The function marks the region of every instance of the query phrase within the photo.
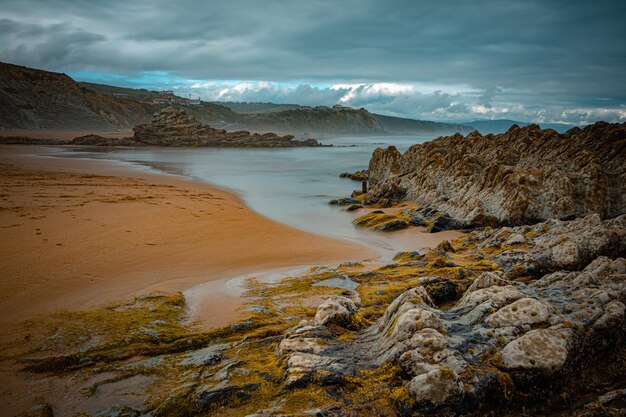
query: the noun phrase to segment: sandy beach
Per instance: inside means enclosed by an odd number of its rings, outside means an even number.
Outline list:
[[[22,129],[16,130],[12,130],[0,129],[0,137],[27,137],[39,139],[60,139],[70,141],[75,138],[88,135],[93,134],[108,138],[116,138],[133,137],[133,130],[107,131],[95,131],[91,130],[85,131],[86,130],[77,131],[55,130],[26,130]]]
[[[246,207],[236,195],[214,187],[175,176],[155,174],[107,162],[43,157],[52,153],[53,148],[6,146],[0,148],[0,313],[3,322],[19,321],[59,309],[84,309],[154,291],[179,291],[205,282],[222,280],[247,273],[312,264],[319,264],[362,259],[375,255],[369,250],[347,242],[309,234],[264,218]],[[209,296],[197,309],[205,325],[222,325],[235,318],[239,303],[238,299],[218,290],[219,296]]]

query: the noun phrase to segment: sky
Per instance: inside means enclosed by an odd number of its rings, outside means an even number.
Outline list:
[[[175,89],[178,94],[198,96],[205,100],[292,103],[306,105],[331,105],[339,103],[388,115],[438,121],[468,121],[478,119],[512,119],[522,121],[585,124],[600,120],[626,122],[626,1],[578,0],[461,1],[337,0],[180,0],[0,0],[0,61],[69,74],[77,80],[151,89]]]

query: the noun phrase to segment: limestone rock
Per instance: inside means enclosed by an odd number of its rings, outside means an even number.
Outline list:
[[[315,322],[317,325],[340,324],[338,325],[349,323],[351,318],[357,310],[357,308],[353,301],[345,297],[339,296],[334,296],[327,300],[319,306],[315,318]]]
[[[485,323],[498,327],[514,325],[531,325],[546,322],[551,315],[550,310],[546,305],[533,298],[522,298],[500,309],[495,313],[485,319]]]
[[[602,221],[597,214],[591,214],[585,217],[570,221],[553,220],[530,227],[515,227],[510,230],[515,234],[523,234],[530,248],[518,248],[505,251],[495,257],[496,263],[501,267],[510,271],[517,266],[522,266],[532,274],[541,274],[559,269],[575,269],[585,266],[594,259],[601,255],[614,257],[623,255],[626,251],[626,215],[622,215],[612,219]],[[498,247],[506,244],[502,236],[498,236],[496,232],[488,230],[471,232],[478,240],[482,241],[481,246],[490,247]]]
[[[452,370],[445,368],[436,368],[413,378],[410,383],[410,392],[416,402],[424,402],[436,405],[441,405],[453,398],[461,396],[463,392],[463,384],[459,377]]]
[[[504,134],[483,136],[476,132],[465,137],[460,134],[438,138],[432,141],[411,146],[403,155],[394,147],[374,151],[368,167],[370,188],[365,202],[372,204],[387,199],[407,199],[449,214],[453,218],[475,223],[486,222],[492,217],[503,223],[516,225],[552,219],[571,219],[596,213],[602,220],[626,213],[626,123],[616,124],[599,122],[581,129],[573,129],[561,135],[551,129],[541,130],[535,125],[512,128]],[[438,222],[446,223],[445,218]]]
[[[532,330],[521,337],[507,344],[500,354],[505,367],[510,370],[539,370],[547,374],[552,374],[558,372],[563,368],[571,349],[574,332],[569,328],[559,325],[546,329],[542,329]]]

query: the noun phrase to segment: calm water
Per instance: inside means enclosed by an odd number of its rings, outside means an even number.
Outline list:
[[[351,223],[352,217],[341,209],[327,204],[329,199],[347,196],[355,189],[360,189],[360,183],[338,177],[339,173],[346,171],[352,172],[366,168],[374,148],[395,145],[402,152],[415,143],[420,143],[430,140],[431,136],[385,136],[381,137],[345,137],[324,139],[323,143],[336,145],[330,148],[249,149],[177,148],[121,149],[73,150],[72,157],[114,160],[190,177],[232,190],[242,198],[248,206],[265,216],[282,223],[319,234],[362,242],[375,247],[384,258],[388,258],[400,250],[408,250],[406,238],[356,229]]]

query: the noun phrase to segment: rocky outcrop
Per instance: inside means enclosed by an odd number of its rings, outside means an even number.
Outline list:
[[[354,181],[367,181],[368,177],[368,171],[366,170],[361,170],[352,173],[350,172],[343,172],[338,176],[341,178],[348,178]]]
[[[156,146],[200,146],[223,147],[285,147],[308,146],[321,146],[315,139],[309,139],[302,141],[294,141],[292,135],[280,136],[273,133],[258,134],[245,131],[228,132],[221,129],[215,129],[196,120],[181,110],[171,107],[154,114],[151,123],[135,127],[133,140],[140,144]]]
[[[527,405],[528,399],[548,401],[554,393],[565,392],[578,384],[581,373],[601,372],[606,359],[618,355],[626,335],[626,215],[603,221],[597,213],[572,221],[553,220],[535,225],[475,230],[454,246],[446,240],[431,252],[443,255],[463,253],[459,259],[482,259],[490,255],[493,271],[455,281],[443,276],[422,276],[412,281],[415,286],[398,295],[375,322],[357,333],[353,340],[340,341],[334,327],[354,323],[361,313],[351,301],[339,296],[321,304],[314,320],[304,321],[289,331],[281,342],[277,353],[285,362],[285,380],[289,386],[315,383],[333,384],[348,378],[360,369],[378,369],[388,364],[401,367],[399,375],[415,410],[441,412],[445,415],[457,415],[475,411],[486,401],[498,410],[506,404]],[[425,264],[424,255],[400,254],[394,259],[412,268]],[[337,314],[341,321],[318,320],[318,316],[325,317],[328,311]],[[454,299],[451,309],[439,307]],[[451,263],[444,268],[459,268],[458,264]]]
[[[288,386],[305,384],[312,380],[333,383],[360,367],[377,367],[389,362],[402,367],[405,385],[411,396],[413,407],[422,410],[446,409],[471,411],[487,398],[493,404],[514,398],[523,401],[530,394],[540,399],[576,376],[582,361],[587,367],[618,348],[626,335],[625,305],[626,293],[626,259],[598,257],[580,272],[558,271],[529,284],[513,281],[502,272],[485,272],[475,280],[452,309],[445,311],[438,309],[423,286],[419,286],[404,292],[392,302],[378,321],[358,334],[355,340],[343,343],[336,341],[327,321],[314,320],[300,323],[280,343],[277,354],[285,357],[286,380]],[[353,305],[348,299],[337,297],[321,305],[317,315],[333,310],[342,320],[359,312],[344,310],[343,304]]]
[[[0,129],[39,129],[62,130],[88,130],[101,131],[127,129],[149,120],[149,114],[139,102],[132,100],[122,100],[81,87],[67,75],[23,67],[0,62]]]
[[[560,269],[575,270],[585,266],[598,256],[607,256],[614,257],[626,255],[626,214],[616,218],[602,221],[597,213],[572,221],[553,220],[532,226],[524,226],[509,228],[477,230],[471,233],[469,239],[480,242],[477,251],[506,248],[507,249],[494,257],[497,265],[510,273],[522,268],[526,272],[536,276]]]
[[[495,218],[502,223],[514,225],[554,219],[570,219],[596,213],[603,219],[626,213],[626,124],[613,124],[599,122],[582,129],[574,128],[562,135],[551,129],[541,130],[536,124],[520,128],[514,125],[506,134],[482,136],[479,132],[473,132],[465,137],[459,134],[438,138],[430,142],[414,145],[402,154],[394,147],[376,150],[371,158],[368,173],[371,187],[365,202],[372,205],[384,199],[400,200],[405,199],[448,213],[450,216],[469,221],[486,216]]]

